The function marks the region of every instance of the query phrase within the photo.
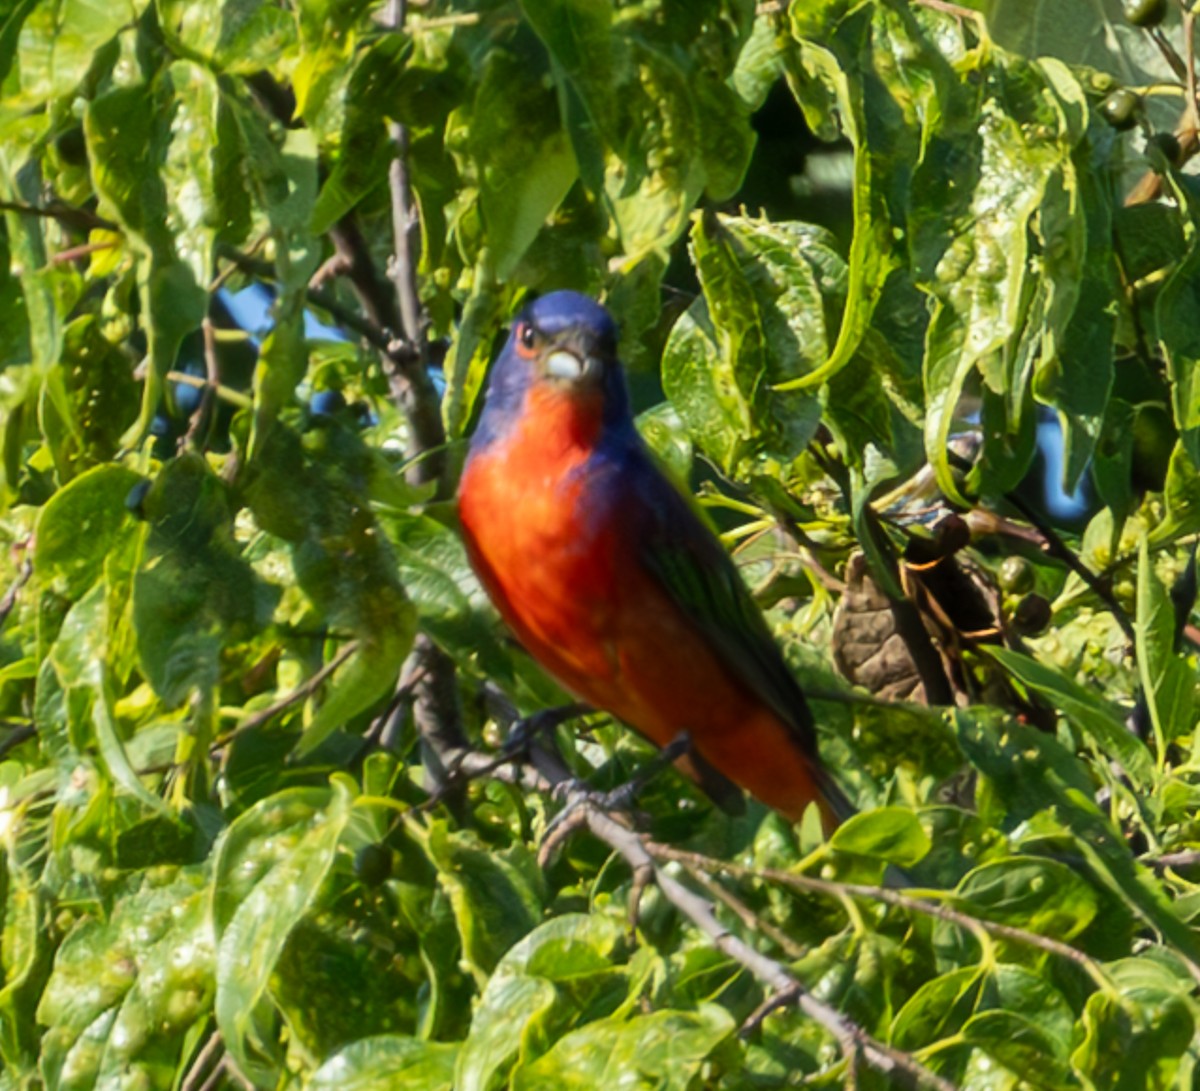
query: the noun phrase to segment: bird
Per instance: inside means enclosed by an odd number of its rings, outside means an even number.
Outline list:
[[[810,803],[817,804],[827,834],[856,811],[818,755],[813,717],[801,690],[731,557],[691,500],[661,466],[636,428],[618,349],[618,326],[603,305],[575,291],[559,290],[540,296],[519,311],[489,375],[483,408],[471,439],[458,490],[458,513],[469,561],[491,600],[524,649],[563,687],[585,703],[609,713],[662,749],[687,739],[676,765],[711,793],[729,780],[789,820],[799,821]]]

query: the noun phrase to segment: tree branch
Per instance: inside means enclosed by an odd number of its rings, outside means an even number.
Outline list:
[[[775,869],[753,869],[651,841],[646,847],[654,857],[678,862],[690,867],[699,867],[739,877],[768,881],[837,898],[852,897],[880,902],[947,922],[973,932],[979,931],[1052,954],[1072,962],[1082,969],[1103,989],[1112,989],[1112,983],[1099,963],[1085,953],[1058,940],[1009,925],[971,916],[943,903],[920,898],[890,888],[865,884],[842,883]]]
[[[636,873],[652,874],[661,893],[678,911],[709,937],[717,949],[741,965],[778,997],[786,997],[797,1005],[801,1011],[831,1033],[850,1064],[859,1054],[876,1069],[913,1087],[928,1087],[943,1091],[955,1091],[955,1085],[928,1069],[913,1057],[875,1039],[860,1026],[813,995],[778,962],[762,954],[725,928],[716,917],[712,904],[678,881],[659,866],[639,834],[615,821],[612,816],[597,809],[584,798],[576,804],[582,808],[584,823],[590,832],[619,854]]]

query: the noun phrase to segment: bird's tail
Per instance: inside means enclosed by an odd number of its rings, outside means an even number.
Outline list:
[[[859,812],[829,771],[817,765],[815,778],[820,794],[819,802],[826,832],[828,835],[842,823]]]

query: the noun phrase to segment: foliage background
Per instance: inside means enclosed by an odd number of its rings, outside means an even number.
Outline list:
[[[0,408],[4,426],[0,664],[0,1088],[442,1088],[930,1086],[1129,1089],[1191,1086],[1198,1056],[1194,562],[1188,559],[1200,525],[1200,255],[1191,13],[1173,3],[1157,38],[1092,0],[980,0],[975,13],[936,0],[448,1],[383,5],[365,0],[0,0]],[[449,502],[486,373],[510,313],[529,292],[563,287],[603,296],[616,315],[646,436],[713,510],[817,708],[826,756],[867,813],[826,842],[753,806],[731,819],[672,773],[652,781],[637,804],[659,885],[634,882],[628,837],[580,832],[537,852],[558,803],[509,762],[428,793],[422,758],[480,772],[514,720],[565,699],[504,636],[466,565]],[[854,550],[863,551],[877,590],[898,597],[927,701],[873,700],[833,671],[837,610]],[[992,604],[1006,647],[944,627],[930,644],[909,561],[949,554],[923,519],[932,477],[977,531],[964,578]],[[603,787],[622,782],[648,753],[628,732],[597,716],[552,732],[566,767]],[[1065,485],[1087,481],[1095,499],[1084,528],[1059,527],[1028,495],[1040,412],[1063,427]],[[239,332],[219,291],[260,282],[273,292],[270,331]],[[1132,130],[1118,131],[1100,113],[1118,83],[1141,94]],[[880,892],[886,865],[905,865],[924,891]],[[974,412],[979,442],[967,467],[949,453]],[[1034,520],[1044,546],[1011,535],[995,516]],[[1021,620],[1031,592],[1050,604],[1049,622]],[[306,310],[347,336],[311,336]],[[729,934],[703,934],[698,902]]]

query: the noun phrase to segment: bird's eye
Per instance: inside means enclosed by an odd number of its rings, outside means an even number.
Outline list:
[[[521,347],[528,351],[532,351],[536,347],[537,335],[535,329],[528,323],[522,325],[518,333],[518,337]]]

